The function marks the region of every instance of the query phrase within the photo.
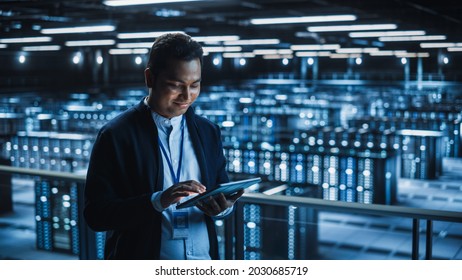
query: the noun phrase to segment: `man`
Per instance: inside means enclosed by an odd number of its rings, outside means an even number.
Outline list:
[[[218,126],[195,114],[191,106],[198,96],[200,91],[203,48],[186,34],[177,33],[163,35],[156,39],[151,50],[145,78],[150,94],[138,104],[107,123],[99,132],[93,148],[86,181],[84,218],[94,231],[107,231],[105,258],[112,259],[218,259],[217,240],[213,218],[225,216],[231,212],[234,202],[242,195],[242,191],[230,198],[221,194],[195,207],[177,210],[175,204],[187,196],[201,193],[229,180],[225,169],[226,161],[223,154],[220,131]]]

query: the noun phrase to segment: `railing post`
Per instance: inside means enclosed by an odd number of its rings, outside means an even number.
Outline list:
[[[418,219],[413,219],[412,234],[412,259],[414,260],[418,260],[419,258],[419,234],[420,220]]]
[[[83,214],[84,202],[84,184],[78,184],[79,195],[78,199],[79,215],[78,228],[79,226],[79,259],[84,260],[96,260],[97,258],[96,233],[91,230],[87,225],[84,218]]]
[[[432,220],[427,220],[426,231],[426,260],[431,260],[432,258],[432,243],[433,231],[433,227]]]
[[[244,230],[243,226],[244,220],[244,210],[243,212],[244,203],[239,203],[239,201],[236,205],[235,216],[235,223],[234,227],[235,233],[235,259],[238,260],[243,260],[244,258]]]
[[[233,215],[224,221],[225,225],[225,230],[224,234],[225,240],[225,260],[233,260],[234,258],[234,229],[235,229],[234,222],[236,218],[236,214],[234,211]]]

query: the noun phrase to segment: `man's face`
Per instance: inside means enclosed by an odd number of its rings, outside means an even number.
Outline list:
[[[184,114],[198,96],[200,92],[201,74],[201,65],[199,59],[188,61],[174,59],[167,62],[167,69],[160,69],[159,73],[155,75],[150,74],[152,80],[149,99],[150,106],[159,114],[167,118],[170,118]]]

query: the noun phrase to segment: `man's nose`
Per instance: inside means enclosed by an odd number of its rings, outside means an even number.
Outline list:
[[[184,100],[189,100],[191,95],[191,88],[189,86],[185,86],[182,88],[181,95]]]

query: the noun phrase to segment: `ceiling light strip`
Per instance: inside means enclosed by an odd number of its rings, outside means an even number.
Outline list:
[[[149,52],[149,49],[139,48],[141,49],[111,49],[109,50],[109,54],[114,55],[119,55],[136,54],[145,54]]]
[[[65,45],[69,47],[89,46],[96,46],[113,45],[115,44],[115,40],[109,39],[107,40],[92,40],[74,41],[69,41],[65,42]]]
[[[462,43],[452,43],[446,42],[448,43],[421,43],[420,46],[422,48],[441,48],[458,47],[462,47]]]
[[[422,36],[426,34],[426,32],[422,30],[415,30],[411,31],[386,31],[366,32],[353,32],[349,33],[349,37],[352,38],[362,38],[379,37],[400,36]]]
[[[248,39],[246,40],[242,40],[226,41],[225,40],[224,45],[266,45],[279,44],[281,40],[277,39]]]
[[[22,47],[22,50],[25,51],[57,51],[61,49],[61,46],[57,45],[47,45],[45,46],[30,46]]]
[[[103,4],[109,6],[117,7],[122,6],[140,5],[157,4],[173,3],[182,2],[186,2],[201,1],[199,0],[106,0],[108,1],[103,1]]]
[[[52,28],[42,29],[40,32],[43,34],[61,34],[78,33],[82,33],[103,32],[108,32],[116,30],[115,26],[111,25],[98,25],[96,26],[82,26],[74,27],[56,28]]]
[[[310,32],[331,32],[350,31],[371,30],[378,30],[397,29],[397,25],[395,24],[365,24],[361,25],[349,25],[327,26],[321,26],[309,27],[306,29]]]
[[[330,44],[320,45],[314,44],[316,45],[293,45],[290,47],[292,50],[299,51],[305,51],[316,50],[334,50],[339,49],[342,47],[338,44]]]
[[[231,46],[229,47],[203,47],[203,51],[208,53],[215,52],[238,52],[242,51],[242,48],[238,46]]]
[[[193,39],[199,42],[218,42],[231,41],[235,41],[240,39],[240,37],[236,35],[225,35],[221,36],[194,36]]]
[[[251,58],[255,57],[255,54],[250,52],[245,52],[241,53],[223,53],[223,57],[226,58]]]
[[[294,56],[287,54],[266,54],[268,55],[263,55],[263,59],[285,59],[283,58],[292,59],[293,57]]]
[[[358,18],[354,15],[329,15],[325,16],[316,16],[294,17],[288,17],[272,18],[268,18],[250,19],[250,23],[255,25],[276,24],[304,23],[325,22],[348,21],[354,21]]]
[[[451,47],[447,48],[448,51],[451,52],[462,52],[462,47]]]
[[[135,43],[118,43],[116,46],[116,47],[121,49],[140,48],[151,48],[153,44],[153,42],[137,42]]]
[[[426,57],[430,57],[430,54],[428,53],[399,53],[395,54],[395,56],[400,58],[404,57],[409,58]]]
[[[379,37],[378,40],[382,42],[394,42],[413,41],[429,41],[446,40],[446,36],[442,35],[430,35],[426,36],[409,36],[389,37]]]
[[[118,39],[131,39],[150,38],[155,38],[167,33],[185,33],[182,31],[160,31],[156,32],[146,32],[126,33],[119,33],[117,36]]]
[[[294,52],[290,49],[256,49],[252,52],[256,55],[290,55]]]
[[[45,42],[49,42],[53,39],[51,37],[45,36],[43,37],[31,37],[13,38],[8,38],[0,39],[0,43],[32,43]]]
[[[376,52],[372,52],[368,54],[371,56],[391,56],[402,55],[407,53],[407,51],[403,50],[380,50]]]
[[[298,57],[327,57],[331,55],[332,53],[328,51],[315,52],[311,52],[299,51],[301,52],[297,52],[294,54]]]
[[[378,48],[342,48],[335,51],[338,53],[351,54],[364,53],[368,53],[380,51],[379,50]]]

